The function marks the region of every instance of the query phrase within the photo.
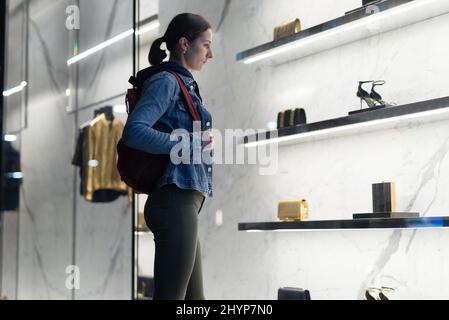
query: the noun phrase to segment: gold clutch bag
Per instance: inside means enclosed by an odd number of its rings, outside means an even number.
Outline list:
[[[290,200],[280,201],[278,204],[278,218],[283,221],[303,221],[308,219],[309,213],[308,202],[304,199],[299,200]]]
[[[299,19],[293,19],[295,20],[290,20],[275,27],[274,30],[274,40],[277,40],[284,37],[297,33],[301,31],[301,24]]]

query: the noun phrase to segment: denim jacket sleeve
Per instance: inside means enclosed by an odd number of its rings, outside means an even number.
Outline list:
[[[177,141],[171,141],[169,133],[162,132],[152,128],[153,126],[163,115],[174,102],[176,91],[178,85],[177,80],[166,72],[162,72],[153,76],[144,83],[142,95],[134,110],[129,116],[124,129],[122,138],[124,143],[129,147],[153,154],[170,154],[170,151]]]

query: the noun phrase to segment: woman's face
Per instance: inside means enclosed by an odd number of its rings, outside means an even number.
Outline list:
[[[212,39],[212,30],[208,29],[202,33],[199,37],[194,40],[193,42],[189,43],[187,50],[184,56],[188,68],[196,71],[200,71],[205,64],[206,64],[209,59],[213,58],[213,55],[211,47]]]

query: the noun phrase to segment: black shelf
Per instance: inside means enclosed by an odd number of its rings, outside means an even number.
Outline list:
[[[267,140],[274,138],[278,138],[305,133],[317,132],[321,130],[336,128],[357,124],[367,123],[371,121],[393,118],[407,115],[418,114],[423,112],[432,111],[449,107],[449,96],[435,99],[403,105],[390,107],[348,115],[343,117],[337,118],[306,124],[304,124],[272,131],[267,131],[252,135],[243,136],[244,143],[257,142]],[[438,115],[437,119],[442,119],[442,117]]]
[[[366,13],[366,10],[355,10],[354,12],[345,14],[345,15],[312,27],[286,37],[257,46],[236,54],[236,60],[241,61],[283,46],[318,34],[344,25],[367,17],[371,15],[371,12]],[[417,0],[387,0],[377,3],[375,3],[378,13]]]
[[[325,230],[348,229],[410,229],[433,228],[445,228],[449,227],[449,216],[442,216],[440,217],[399,218],[385,219],[381,218],[369,219],[335,220],[303,221],[305,222],[261,222],[239,223],[238,228],[239,231],[264,231],[287,230]]]

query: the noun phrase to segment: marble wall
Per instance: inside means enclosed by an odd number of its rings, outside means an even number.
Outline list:
[[[449,134],[446,121],[414,123],[385,130],[279,147],[279,167],[275,175],[261,176],[256,165],[216,165],[214,175],[214,197],[206,201],[201,217],[201,237],[204,260],[205,291],[207,299],[277,299],[277,288],[285,286],[306,287],[315,299],[361,299],[365,286],[391,286],[397,288],[391,299],[448,299],[448,265],[445,258],[448,254],[449,233],[445,230],[385,230],[245,233],[237,231],[238,222],[276,221],[277,201],[290,198],[307,198],[311,209],[310,220],[351,218],[353,212],[371,212],[371,183],[394,180],[397,184],[398,210],[417,211],[423,216],[449,215],[445,191],[449,183]],[[343,15],[347,11],[360,6],[361,1],[304,0],[300,1],[238,0],[190,1],[173,0],[160,2],[161,33],[175,14],[186,11],[201,14],[211,22],[214,30],[213,50],[215,55],[201,73],[195,73],[205,101],[213,116],[215,129],[264,129],[268,122],[276,120],[277,111],[294,106],[306,108],[309,122],[343,116],[360,106],[356,96],[357,80],[382,79],[388,83],[378,89],[387,101],[403,104],[446,96],[449,92],[444,80],[449,70],[447,58],[449,47],[444,40],[449,24],[449,15],[443,15],[296,60],[274,66],[258,63],[247,65],[235,61],[237,53],[272,40],[273,26],[294,17],[301,18],[303,29]],[[220,209],[223,214],[223,224],[216,224],[216,213]]]
[[[72,263],[72,236],[73,194],[72,190],[73,168],[68,160],[72,152],[73,117],[66,114],[64,93],[68,80],[68,73],[65,64],[67,49],[67,31],[64,27],[65,23],[64,11],[68,2],[38,1],[29,3],[29,29],[28,44],[29,48],[27,89],[28,99],[27,116],[29,125],[17,135],[21,142],[22,169],[24,176],[21,194],[19,217],[20,228],[18,254],[18,278],[17,299],[70,299],[72,292],[65,287],[65,268]],[[48,20],[53,20],[55,25],[48,24]],[[9,65],[13,68],[19,66]]]
[[[115,201],[107,204],[93,204],[85,201],[83,197],[77,195],[76,209],[77,229],[84,232],[76,238],[76,261],[81,271],[85,270],[81,289],[76,291],[76,299],[131,299],[131,274],[132,254],[131,245],[132,237],[131,226],[132,222],[131,211],[131,206],[126,197],[122,197]],[[80,109],[84,107],[120,94],[126,91],[128,78],[132,73],[132,37],[128,37],[93,55],[79,62],[78,96]],[[80,53],[123,32],[132,28],[132,1],[118,1],[102,0],[98,1],[80,1],[81,28],[79,33]],[[92,118],[95,109],[105,104],[114,105],[123,104],[123,98],[119,97],[102,104],[93,106],[83,110],[79,114],[79,126]],[[115,115],[121,117],[122,122],[126,120],[124,115]]]

